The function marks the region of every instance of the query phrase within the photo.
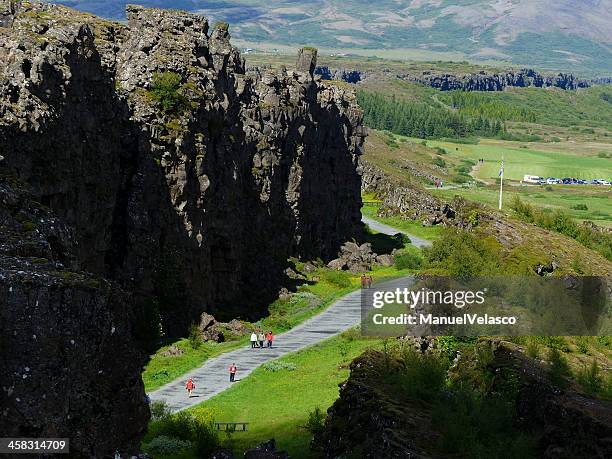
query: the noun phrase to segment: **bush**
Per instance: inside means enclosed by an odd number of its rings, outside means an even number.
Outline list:
[[[579,373],[577,378],[579,382],[586,392],[591,395],[595,395],[599,393],[604,387],[604,379],[601,373],[601,370],[596,360],[594,359],[589,367],[585,366]]]
[[[149,93],[152,99],[160,103],[163,111],[170,114],[175,114],[185,109],[188,104],[188,100],[181,92],[181,83],[182,77],[178,74],[173,72],[155,73]]]
[[[528,345],[527,343],[526,353],[530,358],[537,359],[540,357],[540,347],[536,340],[529,340]]]
[[[403,366],[397,378],[396,383],[400,392],[408,398],[428,401],[432,401],[444,386],[448,364],[439,357],[432,354],[422,354],[411,348],[404,349],[402,360]]]
[[[415,270],[421,268],[423,261],[422,257],[419,253],[414,250],[409,249],[400,250],[395,253],[393,258],[394,258],[395,267],[398,269],[411,269]]]
[[[578,204],[571,206],[572,211],[573,210],[581,210],[586,211],[588,210],[588,206],[585,204],[580,203],[582,204]]]
[[[566,377],[572,376],[567,360],[558,349],[552,347],[549,351],[548,358],[550,365],[550,374],[551,382],[555,385],[562,388],[566,387],[568,384]]]
[[[445,168],[446,167],[446,163],[443,159],[439,157],[435,157],[433,160],[433,164],[441,168]]]
[[[192,444],[191,441],[174,438],[162,435],[155,438],[148,443],[147,448],[148,453],[155,456],[159,455],[166,456],[176,455],[192,448]]]
[[[165,401],[155,401],[150,404],[151,417],[152,421],[161,420],[170,416],[171,416],[171,410]]]
[[[202,336],[202,332],[196,324],[192,324],[189,329],[188,341],[193,349],[199,349],[203,342]]]
[[[212,418],[206,414],[197,413],[195,414],[182,411],[152,422],[149,427],[149,433],[154,439],[161,436],[192,443],[192,452],[196,453],[196,457],[209,457],[220,444],[219,439],[212,422]]]
[[[481,274],[492,275],[500,272],[501,261],[501,245],[493,237],[486,237],[460,230],[449,229],[442,232],[441,237],[434,241],[432,247],[425,251],[425,258],[424,267],[453,276],[476,276]]]
[[[330,270],[326,270],[322,272],[322,278],[327,282],[338,287],[342,288],[346,288],[350,287],[351,283],[349,274],[343,271]]]
[[[317,435],[324,431],[324,424],[326,416],[318,406],[313,410],[314,411],[309,412],[307,421],[304,427],[313,435]]]

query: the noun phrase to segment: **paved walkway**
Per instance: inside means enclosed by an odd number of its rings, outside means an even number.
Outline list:
[[[378,232],[390,235],[393,235],[399,233],[403,233],[409,237],[413,245],[420,248],[427,247],[432,245],[431,241],[426,240],[413,235],[402,230],[397,229],[379,222],[370,218],[363,216],[362,221],[368,225],[372,229]]]
[[[277,336],[272,349],[251,349],[249,345],[208,360],[200,367],[195,369],[176,380],[149,394],[151,401],[165,401],[174,412],[192,407],[224,391],[232,385],[229,381],[229,366],[234,362],[238,370],[234,384],[238,384],[258,367],[265,363],[290,353],[298,351],[336,335],[359,324],[361,319],[361,292],[357,290],[339,299],[324,311],[287,332]],[[376,231],[392,235],[401,231],[368,219],[363,219]],[[185,384],[192,377],[197,387],[190,399],[186,393]],[[385,287],[406,286],[407,277],[383,283]],[[410,236],[415,245],[428,243],[429,242]]]

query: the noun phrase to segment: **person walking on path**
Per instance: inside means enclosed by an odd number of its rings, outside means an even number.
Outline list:
[[[362,273],[361,278],[361,288],[363,289],[367,287],[367,279],[364,273],[363,275]]]
[[[188,394],[189,399],[192,395],[192,391],[195,389],[195,385],[192,378],[189,378],[189,379],[186,385],[186,389]]]
[[[263,332],[264,331],[260,331],[258,336],[260,348],[263,348],[264,346],[265,336]]]
[[[230,382],[232,383],[235,382],[235,377],[237,370],[235,363],[231,363],[233,364],[229,367],[230,378]]]
[[[371,289],[373,281],[373,279],[371,275],[367,276],[367,288],[370,289]]]
[[[273,331],[269,331],[267,335],[267,346],[268,348],[272,348],[273,344],[274,336],[272,332]]]
[[[250,342],[251,340],[251,346],[253,349],[258,347],[257,341],[259,340],[255,331],[253,331],[251,335]]]

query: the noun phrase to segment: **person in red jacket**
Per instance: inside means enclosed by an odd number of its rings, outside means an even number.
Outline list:
[[[267,338],[267,346],[268,348],[272,348],[274,337],[274,336],[272,332],[273,331],[269,331],[266,338]]]
[[[235,363],[231,363],[233,364],[229,367],[230,378],[230,382],[234,382],[235,381],[235,377],[237,370]]]
[[[188,393],[188,397],[190,397],[192,396],[192,392],[195,388],[195,385],[192,378],[189,378],[189,379],[186,385],[186,389]]]

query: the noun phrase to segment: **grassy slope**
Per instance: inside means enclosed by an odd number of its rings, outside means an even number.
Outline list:
[[[347,379],[349,373],[348,363],[367,348],[380,345],[380,340],[360,338],[357,333],[349,331],[337,338],[333,338],[313,347],[280,359],[281,362],[294,363],[297,367],[294,371],[284,370],[272,372],[262,368],[257,369],[248,379],[240,382],[225,392],[198,406],[195,410],[212,410],[215,414],[215,419],[225,422],[249,422],[249,433],[235,433],[233,437],[235,451],[239,452],[271,438],[275,438],[279,449],[287,450],[292,458],[317,457],[308,449],[311,435],[304,427],[308,418],[308,413],[318,407],[324,412],[338,398],[338,384]]]

